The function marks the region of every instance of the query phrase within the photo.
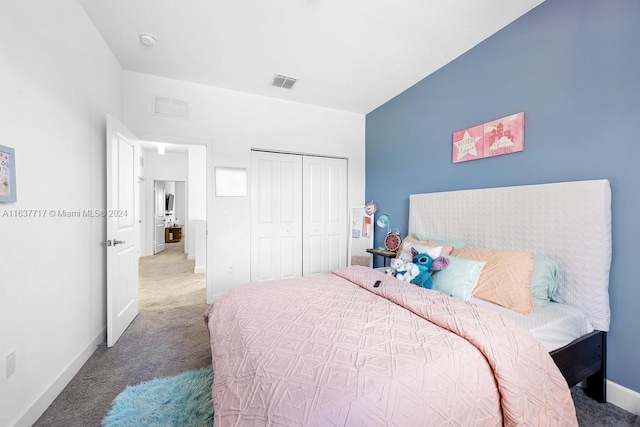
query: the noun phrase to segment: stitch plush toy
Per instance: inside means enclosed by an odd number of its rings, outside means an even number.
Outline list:
[[[442,270],[448,266],[449,262],[447,258],[439,257],[434,260],[432,257],[425,253],[419,253],[414,249],[412,247],[413,263],[419,268],[419,274],[410,282],[427,289],[431,289],[433,285],[431,274],[434,271]]]

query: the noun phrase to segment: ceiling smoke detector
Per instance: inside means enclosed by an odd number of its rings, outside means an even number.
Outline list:
[[[272,82],[272,86],[279,87],[287,89],[291,89],[296,82],[297,80],[298,79],[291,77],[283,75],[275,74],[274,75]]]
[[[145,45],[150,47],[155,45],[156,41],[156,38],[152,35],[148,33],[142,33],[138,36],[140,37],[140,42]]]

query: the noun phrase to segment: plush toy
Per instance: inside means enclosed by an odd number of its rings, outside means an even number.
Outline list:
[[[411,262],[406,262],[405,265],[406,273],[402,276],[402,280],[409,282],[411,282],[419,275],[420,271],[418,267],[418,266]]]
[[[397,279],[409,282],[411,282],[420,272],[418,268],[414,263],[410,262],[406,262],[400,258],[393,258],[390,263],[390,267],[384,271],[389,275],[394,275]]]
[[[434,259],[426,253],[419,253],[414,249],[412,247],[413,262],[419,270],[419,274],[410,282],[424,288],[431,289],[433,285],[431,274],[432,272],[441,270],[447,267],[449,263],[448,258],[440,257]]]
[[[392,258],[390,262],[390,268],[385,270],[386,274],[396,276],[394,277],[401,278],[406,271],[404,259],[403,261],[401,258]]]

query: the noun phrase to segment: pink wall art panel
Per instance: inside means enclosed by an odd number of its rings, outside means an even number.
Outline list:
[[[500,155],[523,151],[524,149],[524,112],[521,112],[480,125],[454,132],[453,139],[452,162],[456,163]]]

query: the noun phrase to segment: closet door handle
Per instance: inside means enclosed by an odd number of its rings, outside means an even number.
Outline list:
[[[119,244],[123,244],[127,242],[123,241],[122,241],[115,239],[113,241],[113,246],[115,246]]]

